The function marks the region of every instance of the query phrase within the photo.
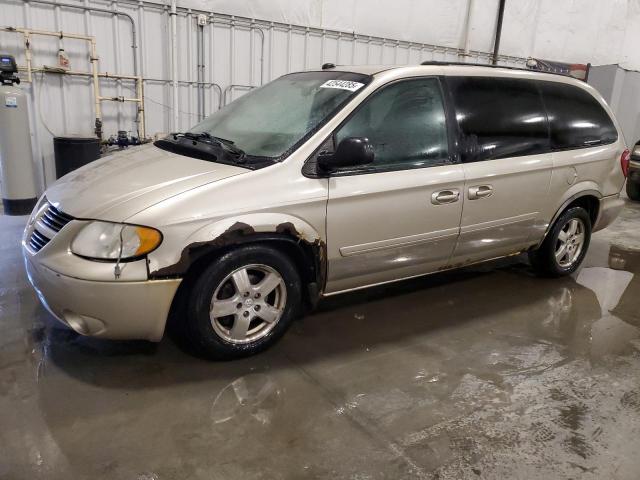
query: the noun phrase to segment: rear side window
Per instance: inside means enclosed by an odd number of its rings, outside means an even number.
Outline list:
[[[576,86],[554,82],[540,82],[540,86],[547,111],[551,129],[551,147],[556,150],[585,147],[612,143],[616,141],[618,136],[617,131],[609,115],[597,100],[589,93]]]
[[[549,129],[543,102],[536,82],[531,80],[489,77],[446,77],[452,96],[457,121],[461,132],[460,147],[463,162],[470,162],[544,153],[549,151]]]

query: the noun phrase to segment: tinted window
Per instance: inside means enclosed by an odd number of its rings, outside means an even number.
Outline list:
[[[536,82],[528,80],[488,77],[448,77],[457,119],[461,132],[460,146],[463,161],[468,162],[542,153],[549,150],[549,135],[544,106]]]
[[[551,140],[552,148],[559,149],[581,147],[611,143],[617,141],[617,132],[611,118],[599,103],[592,95],[576,86],[553,82],[540,82],[541,88],[551,127]]]
[[[375,155],[374,165],[367,167],[382,170],[427,166],[446,163],[448,159],[448,142],[444,109],[440,86],[437,79],[429,78],[398,82],[386,87],[368,99],[336,134],[336,144],[347,137],[367,137],[374,147]]]

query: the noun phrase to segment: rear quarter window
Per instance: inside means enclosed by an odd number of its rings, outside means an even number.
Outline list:
[[[618,137],[617,131],[609,115],[599,102],[588,92],[574,85],[555,82],[544,81],[539,83],[549,120],[551,148],[557,150],[579,148],[614,143]]]

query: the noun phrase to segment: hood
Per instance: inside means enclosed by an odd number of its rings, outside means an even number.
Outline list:
[[[86,218],[106,220],[119,222],[157,203],[189,190],[236,175],[250,171],[248,169],[191,158],[162,150],[152,145],[147,145],[140,147],[130,148],[91,163],[64,176],[47,189],[46,194],[48,201],[62,211],[77,218]]]

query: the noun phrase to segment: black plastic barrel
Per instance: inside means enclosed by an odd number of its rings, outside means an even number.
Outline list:
[[[56,173],[56,178],[59,178],[70,172],[95,160],[100,157],[100,143],[98,137],[78,136],[69,136],[65,137],[53,137]]]

